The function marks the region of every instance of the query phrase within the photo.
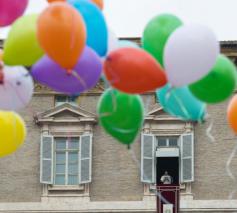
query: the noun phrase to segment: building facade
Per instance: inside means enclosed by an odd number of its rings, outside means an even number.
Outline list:
[[[142,212],[156,212],[156,196],[155,185],[158,176],[164,172],[156,163],[155,155],[157,147],[178,147],[180,151],[181,213],[194,212],[205,213],[209,212],[232,213],[237,212],[237,158],[235,151],[237,152],[237,138],[228,126],[226,118],[227,101],[218,105],[208,106],[208,119],[203,123],[196,123],[184,122],[165,113],[157,101],[154,93],[147,93],[142,96],[144,102],[146,113],[145,121],[141,133],[132,146],[130,150],[105,133],[99,124],[96,109],[98,100],[105,89],[105,85],[101,82],[92,90],[79,96],[78,100],[57,93],[40,84],[35,84],[35,91],[32,101],[23,111],[19,112],[24,118],[28,131],[27,138],[24,145],[13,155],[0,159],[0,212],[27,212],[31,213],[52,212],[56,213],[67,212],[73,213],[84,212],[114,212],[118,213],[127,212],[133,213]],[[222,42],[222,51],[236,62],[237,54],[237,42]]]

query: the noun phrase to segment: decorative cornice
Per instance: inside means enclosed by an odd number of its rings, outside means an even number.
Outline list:
[[[73,106],[70,104],[66,103],[46,111],[42,113],[38,113],[35,117],[35,121],[37,124],[46,123],[69,123],[67,122],[74,123],[95,123],[97,122],[96,115],[83,109],[80,107]],[[59,117],[57,116],[64,112],[68,112],[74,116],[69,117],[65,116],[66,117]]]

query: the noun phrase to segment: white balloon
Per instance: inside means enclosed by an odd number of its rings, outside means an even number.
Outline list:
[[[190,25],[186,25],[182,26],[175,31],[170,37],[167,42],[164,52],[164,63],[165,69],[167,73],[168,80],[172,86],[179,87],[184,86],[199,80],[207,74],[215,64],[215,63],[220,52],[220,46],[218,41],[215,35],[208,27],[195,24]]]
[[[119,49],[120,45],[119,44],[119,40],[115,33],[111,30],[109,30],[108,33],[108,48],[107,55],[111,52],[115,50]]]
[[[3,72],[3,84],[0,84],[0,110],[6,110],[13,111],[21,109],[25,107],[30,101],[32,97],[34,89],[34,85],[33,80],[29,73],[24,67],[18,66],[13,67],[5,66]]]

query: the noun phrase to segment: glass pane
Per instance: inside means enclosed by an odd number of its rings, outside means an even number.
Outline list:
[[[56,152],[56,164],[65,164],[66,156],[66,155],[67,154],[63,153]]]
[[[71,149],[77,149],[78,151],[79,147],[79,138],[70,138],[72,137],[68,138],[68,148]]]
[[[55,180],[55,184],[58,185],[65,185],[65,176],[63,175],[56,175]]]
[[[59,150],[65,150],[66,148],[66,138],[55,138],[56,145],[56,149]]]
[[[68,167],[68,173],[71,175],[77,175],[78,173],[78,164],[69,164]]]
[[[163,146],[167,146],[167,138],[165,137],[159,137],[157,138],[158,142],[158,146],[160,147]]]
[[[56,174],[65,174],[65,164],[58,164],[60,165],[56,165]]]
[[[176,137],[170,137],[169,140],[169,146],[178,146],[178,138]]]
[[[69,151],[68,156],[69,163],[77,163],[78,161],[78,152],[70,152]]]
[[[78,175],[69,175],[68,178],[68,185],[78,185]]]
[[[57,96],[55,97],[56,101],[57,102],[66,102],[67,100],[67,96]]]
[[[72,103],[70,102],[75,103],[77,99],[77,96],[69,96],[68,98],[68,102],[70,103]]]

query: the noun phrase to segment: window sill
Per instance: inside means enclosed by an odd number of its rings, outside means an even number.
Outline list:
[[[48,191],[81,191],[85,189],[85,186],[84,185],[68,186],[52,185],[48,185]]]

